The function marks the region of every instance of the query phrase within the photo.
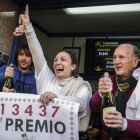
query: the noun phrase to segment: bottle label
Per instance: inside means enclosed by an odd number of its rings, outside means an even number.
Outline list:
[[[2,93],[3,92],[8,92],[9,89],[7,87],[3,87]]]
[[[103,109],[103,120],[107,120],[108,119],[104,119],[104,117],[108,115],[107,112],[108,111],[112,110],[116,110],[116,107],[108,107]]]

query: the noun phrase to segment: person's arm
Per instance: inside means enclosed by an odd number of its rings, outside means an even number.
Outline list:
[[[75,97],[69,96],[67,96],[57,95],[57,98],[64,100],[65,100],[78,103],[80,104],[78,112],[83,112],[86,108],[88,104],[87,105],[88,102],[89,92],[87,88],[85,87],[83,87],[79,92],[77,95],[77,97],[73,96]]]
[[[40,94],[44,93],[46,90],[46,88],[49,82],[56,78],[55,77],[54,73],[50,70],[50,69],[47,64],[47,60],[46,62],[43,52],[43,51],[39,42],[37,38],[34,30],[31,23],[30,22],[29,16],[28,13],[28,5],[26,5],[26,9],[24,17],[23,15],[20,15],[19,20],[19,24],[21,24],[25,26],[25,34],[27,38],[28,43],[30,51],[31,51],[32,56],[35,68],[35,74],[37,90],[37,93]],[[45,78],[45,82],[44,80]]]
[[[0,92],[1,92],[5,81],[4,72],[1,72],[0,75]]]
[[[37,38],[31,23],[30,22],[29,14],[28,5],[26,5],[25,15],[22,15],[22,13],[19,17],[19,24],[22,24],[25,28],[25,33],[28,43],[33,59],[34,64],[36,73],[37,75],[38,76],[43,67],[44,63],[46,62],[41,46]]]
[[[34,84],[32,88],[31,94],[36,94],[37,96],[36,84]]]
[[[140,127],[140,120],[132,120],[126,119],[127,121],[127,127],[125,131],[131,135],[135,136],[136,137],[140,138],[140,131],[139,133]]]
[[[96,91],[93,95],[89,103],[90,108],[92,112],[101,112],[101,105],[102,97],[100,96],[98,91]]]
[[[44,56],[43,51],[39,42],[37,38],[34,30],[32,26],[32,24],[30,24],[30,25],[26,27],[25,32],[26,37],[28,42],[29,47],[32,55],[35,68],[36,73],[38,76],[40,72],[43,67],[43,66],[46,61]]]
[[[4,73],[7,66],[5,65],[1,67],[0,70],[0,91],[1,93],[5,80]]]
[[[42,94],[41,93],[40,100],[44,105],[48,105],[50,101],[54,98],[56,98],[69,101],[79,103],[80,105],[78,112],[84,112],[86,115],[86,109],[88,104],[89,92],[87,88],[86,87],[82,87],[81,89],[77,94],[77,96],[70,96],[56,95],[55,93],[51,92],[46,92]]]
[[[4,71],[0,73],[0,82],[1,84],[5,82]]]

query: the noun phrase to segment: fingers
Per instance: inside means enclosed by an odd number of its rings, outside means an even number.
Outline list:
[[[122,127],[120,126],[121,125],[116,123],[116,124],[105,123],[106,126],[112,128],[122,129]]]
[[[25,16],[28,16],[29,14],[29,10],[28,9],[29,7],[27,3],[25,11]]]
[[[104,94],[109,92],[113,90],[112,89],[113,84],[110,78],[100,78],[99,83],[99,93]]]
[[[110,110],[106,112],[108,113],[106,114],[113,115],[121,115],[121,113],[115,110]]]
[[[19,20],[18,22],[21,26],[22,22],[21,17],[19,14]]]
[[[19,17],[19,21],[17,22],[21,25],[24,25],[25,23],[25,19],[23,14],[20,14]]]
[[[50,100],[48,100],[50,99],[46,97],[45,99],[44,97],[44,105],[48,105]]]
[[[20,14],[18,23],[23,25],[26,26],[30,25],[29,12],[28,5],[26,5],[25,11],[25,15],[21,14]],[[14,34],[14,35],[19,36],[21,35]]]
[[[23,14],[20,14],[19,19],[22,20],[20,21],[24,23],[25,19]]]
[[[57,97],[57,95],[51,92],[46,92],[40,96],[40,100],[44,105],[48,105],[49,103],[52,99]]]
[[[121,120],[116,120],[110,121],[106,121],[105,124],[107,127],[116,128],[121,130],[123,128],[124,124],[124,120],[123,119]]]
[[[24,34],[22,33],[17,33],[13,32],[14,35],[17,36],[22,36]]]
[[[12,62],[10,65],[11,66],[9,67],[14,66]]]
[[[25,26],[31,25],[30,24],[30,20],[28,15],[25,15],[25,16],[22,14],[20,14],[19,19],[19,24],[21,24]]]
[[[45,93],[43,94],[41,94],[40,99],[40,103],[41,101],[44,105],[45,103]]]
[[[10,67],[7,67],[5,71],[4,76],[6,78],[10,77],[13,78],[14,76],[14,68]]]
[[[104,77],[109,77],[109,73],[107,72],[105,72],[104,75]]]
[[[49,98],[50,101],[54,98],[58,97],[55,95],[57,94],[51,93],[53,94],[49,94],[47,98]]]
[[[20,17],[19,15],[19,21],[18,22],[21,26],[22,22],[20,18]]]
[[[104,121],[106,126],[113,128],[122,129],[124,125],[124,120],[120,112],[116,111],[110,111],[106,112],[109,114],[106,116],[105,117],[105,121]]]
[[[108,120],[106,121],[111,120],[117,120],[122,118],[122,117],[121,113],[115,110],[110,111],[112,110],[108,111],[107,110],[107,114],[109,115],[105,116],[105,121]]]
[[[16,90],[14,89],[9,89],[8,92],[16,93]]]

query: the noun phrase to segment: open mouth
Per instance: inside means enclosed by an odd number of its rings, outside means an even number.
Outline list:
[[[56,68],[56,69],[58,72],[63,71],[65,70],[62,68]]]
[[[121,69],[121,67],[116,67],[117,70]]]

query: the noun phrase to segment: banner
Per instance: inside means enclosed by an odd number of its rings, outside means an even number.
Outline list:
[[[43,105],[40,101],[39,99],[39,95],[28,94],[8,93],[0,92],[0,140],[77,140],[79,139],[78,130],[78,112],[79,104],[77,103],[67,101],[54,98],[53,101],[49,102],[48,106]]]

